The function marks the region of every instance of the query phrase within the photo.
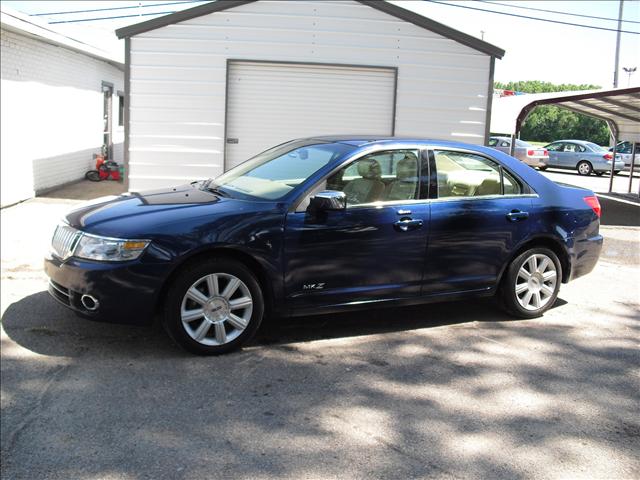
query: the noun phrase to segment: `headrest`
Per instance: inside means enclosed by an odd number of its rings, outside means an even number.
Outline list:
[[[358,174],[362,177],[368,179],[381,179],[381,169],[380,165],[377,161],[373,159],[363,160],[358,163]]]
[[[402,160],[398,161],[396,169],[396,176],[398,180],[415,180],[417,176],[418,171],[417,158],[413,155],[407,154]]]

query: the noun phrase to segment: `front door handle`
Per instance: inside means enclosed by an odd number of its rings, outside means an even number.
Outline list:
[[[404,218],[394,223],[395,229],[402,232],[406,232],[412,230],[420,228],[423,224],[423,220],[419,219]]]
[[[512,210],[510,213],[506,214],[506,217],[509,221],[514,222],[524,220],[528,218],[530,213],[518,210]]]

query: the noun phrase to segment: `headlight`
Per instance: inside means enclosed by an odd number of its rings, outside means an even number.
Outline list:
[[[77,243],[73,252],[73,256],[86,259],[102,261],[122,261],[133,260],[139,257],[151,241],[145,240],[141,240],[121,239],[102,237],[82,233]]]

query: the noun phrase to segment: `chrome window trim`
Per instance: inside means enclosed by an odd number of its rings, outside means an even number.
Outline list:
[[[385,202],[373,202],[351,206],[347,206],[347,210],[351,209],[366,208],[381,208],[391,206],[403,205],[422,204],[436,203],[456,201],[471,201],[490,200],[509,199],[532,198],[539,198],[538,194],[534,193],[532,194],[511,194],[503,195],[499,194],[480,196],[457,196],[429,199],[407,200],[406,201],[402,200]]]
[[[496,198],[539,198],[539,196],[531,186],[518,175],[491,156],[471,149],[425,144],[395,142],[390,144],[380,145],[374,145],[360,152],[334,168],[319,181],[307,189],[292,203],[288,213],[302,213],[307,210],[298,210],[299,205],[323,182],[340,169],[345,167],[367,155],[392,150],[409,150],[414,149],[419,151],[421,156],[424,151],[430,151],[435,153],[435,151],[446,151],[466,153],[480,156],[498,165],[501,169],[505,169],[507,172],[524,186],[529,189],[531,193],[490,195],[477,197],[446,197],[442,198],[390,201],[347,206],[346,210],[362,207],[366,207],[370,208],[373,206],[379,207],[403,204],[420,203],[425,203],[431,201],[441,201],[474,200]]]
[[[518,175],[505,166],[499,161],[485,153],[463,148],[447,147],[428,147],[433,152],[435,157],[435,151],[446,151],[468,153],[482,157],[494,163],[501,169],[505,170],[513,177],[534,194],[538,196],[533,187],[532,187]],[[520,197],[526,195],[530,195],[530,193],[525,193],[521,194],[509,194],[509,196],[515,196]],[[503,176],[501,172],[501,182],[503,185]],[[508,195],[500,195],[504,197]],[[482,197],[474,197],[478,199]],[[436,173],[437,171],[437,165],[436,167]],[[487,198],[487,196],[481,198]]]
[[[304,202],[305,198],[313,192],[322,182],[326,182],[329,177],[338,171],[343,168],[348,168],[351,164],[367,155],[394,150],[415,150],[419,151],[418,159],[420,160],[423,151],[430,149],[425,144],[415,144],[393,143],[388,145],[374,145],[360,152],[349,158],[326,174],[323,178],[307,189],[292,203],[288,213],[300,213],[307,210],[298,210],[298,207]],[[360,205],[352,206],[347,205],[346,210],[353,208]],[[416,200],[407,200],[400,202],[418,201]],[[392,201],[388,202],[383,202],[385,204],[398,201]]]

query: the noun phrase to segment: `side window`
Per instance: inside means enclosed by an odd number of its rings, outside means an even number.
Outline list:
[[[500,146],[503,147],[510,147],[510,142],[505,141],[501,141]]]
[[[574,152],[579,151],[576,144],[569,143],[565,143],[567,144],[564,144],[564,152]]]
[[[519,182],[508,172],[504,169],[502,169],[503,179],[503,193],[506,195],[517,195],[523,193],[523,189]]]
[[[494,138],[490,138],[487,146],[494,147],[498,144],[498,139]]]
[[[516,179],[505,171],[496,163],[482,156],[464,152],[448,151],[434,151],[437,172],[438,198],[465,197],[476,197],[509,194],[522,194],[522,187]]]
[[[552,144],[551,144],[546,147],[545,148],[549,151],[554,151],[554,152],[558,151],[562,151],[562,144],[560,143],[554,143]]]
[[[586,148],[582,145],[577,145],[576,143],[576,150],[577,152],[581,152],[581,153],[586,151]]]
[[[327,189],[332,190],[343,191],[347,197],[347,204],[352,206],[374,202],[385,201],[415,200],[419,198],[419,156],[420,152],[416,150],[398,150],[394,151],[370,154],[350,164],[337,172],[327,179]]]

